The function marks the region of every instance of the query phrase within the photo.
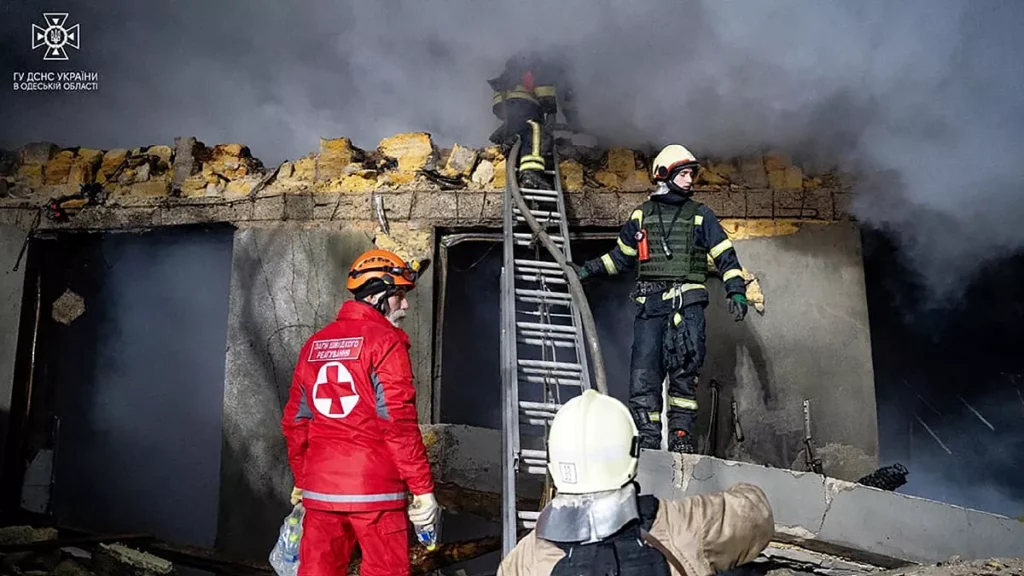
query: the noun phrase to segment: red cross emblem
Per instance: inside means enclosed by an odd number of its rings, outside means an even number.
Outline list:
[[[330,362],[324,364],[319,371],[313,389],[313,404],[318,413],[329,418],[340,419],[348,416],[359,400],[354,381],[351,374],[341,362]]]

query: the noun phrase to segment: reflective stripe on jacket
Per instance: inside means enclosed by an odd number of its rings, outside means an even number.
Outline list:
[[[421,434],[418,426],[408,336],[369,305],[349,300],[342,307],[336,320],[312,336],[303,347],[296,366],[282,424],[296,486],[303,490],[303,503],[307,508],[340,511],[366,511],[401,508],[407,505],[407,489],[416,494],[432,493],[434,485]]]
[[[774,533],[774,519],[769,501],[761,488],[748,484],[736,484],[726,491],[689,497],[678,501],[659,499],[659,510],[649,533],[680,560],[690,576],[707,576],[730,569],[753,560],[765,549]],[[546,576],[566,553],[555,545],[538,537],[535,531],[530,531],[501,563],[496,576]],[[685,576],[672,569],[673,576]]]

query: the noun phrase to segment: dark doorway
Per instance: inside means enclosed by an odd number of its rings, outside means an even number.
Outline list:
[[[53,456],[52,490],[46,503],[27,503],[50,511],[60,522],[101,532],[144,532],[172,541],[202,546],[213,546],[217,521],[225,351],[233,229],[229,227],[191,227],[140,233],[69,233],[33,240],[30,255],[40,273],[40,312],[28,437],[23,447],[26,462],[49,450]]]
[[[951,301],[936,303],[924,282],[907,263],[898,243],[882,232],[864,230],[863,240],[878,415],[880,463],[903,462],[911,472],[901,492],[1016,517],[1024,513],[1024,413],[1024,356],[1020,348],[1024,332],[1024,254],[991,262],[972,279],[966,279]]]
[[[488,239],[483,236],[453,243],[445,249],[446,278],[437,291],[445,291],[438,314],[441,318],[439,377],[435,374],[440,393],[438,418],[440,422],[501,429],[500,386],[501,381],[499,316],[500,312],[499,288],[502,263],[501,234],[492,234]],[[598,329],[610,393],[624,402],[628,395],[629,358],[634,311],[628,295],[632,287],[632,276],[628,274],[584,284]],[[578,262],[597,257],[606,252],[617,231],[590,230],[572,240],[573,259]]]

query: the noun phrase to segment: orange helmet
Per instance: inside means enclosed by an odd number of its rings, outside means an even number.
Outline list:
[[[371,249],[358,257],[352,265],[349,271],[346,289],[354,293],[364,291],[372,281],[378,280],[382,291],[392,287],[401,287],[411,290],[415,287],[415,283],[423,267],[416,261],[412,261],[409,265],[397,255],[389,251],[380,249]]]

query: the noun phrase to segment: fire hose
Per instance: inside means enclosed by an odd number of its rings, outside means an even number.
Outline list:
[[[559,265],[567,277],[570,294],[579,312],[584,331],[585,340],[589,349],[594,371],[595,386],[598,392],[608,395],[606,374],[594,318],[580,280],[574,269],[568,266],[564,257],[551,238],[535,219],[520,192],[515,167],[522,141],[518,136],[506,160],[506,182],[514,202],[535,236]],[[567,237],[563,242],[570,242]]]

